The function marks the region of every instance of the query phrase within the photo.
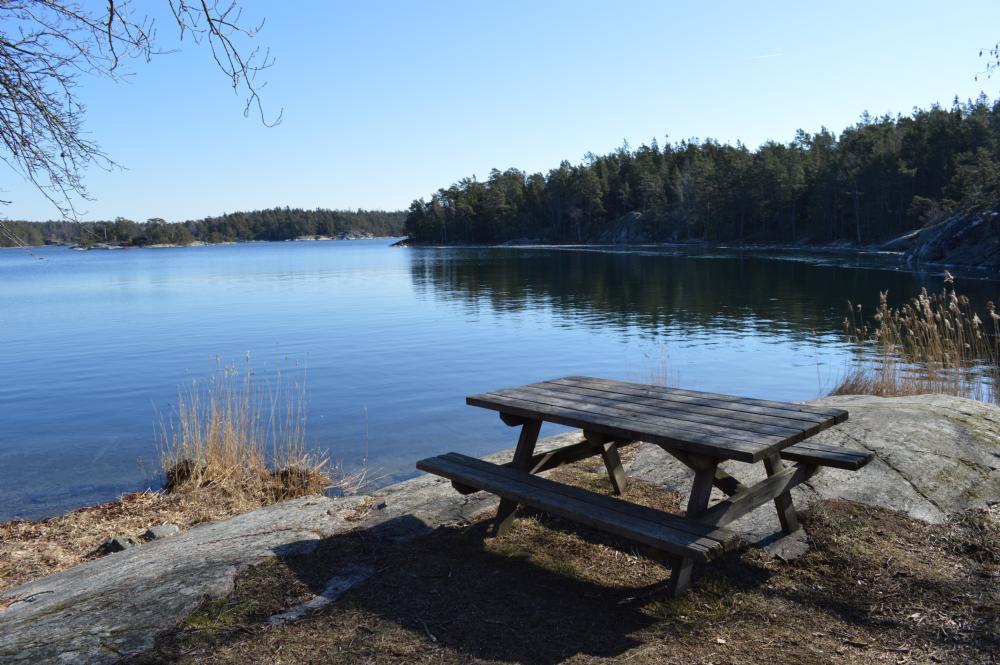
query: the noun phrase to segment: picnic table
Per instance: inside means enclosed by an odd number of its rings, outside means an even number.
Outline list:
[[[419,461],[416,468],[450,479],[460,493],[487,491],[502,498],[491,532],[500,536],[509,529],[518,504],[527,505],[640,543],[668,556],[672,565],[669,592],[676,597],[688,587],[694,563],[707,561],[734,547],[738,536],[724,525],[772,501],[782,530],[788,534],[800,528],[790,491],[824,466],[857,471],[871,460],[872,453],[809,442],[811,436],[848,419],[846,410],[578,376],[573,376],[469,396],[467,404],[497,411],[506,425],[521,428],[512,462],[500,465],[453,452]],[[613,494],[623,494],[627,481],[618,450],[638,441],[659,446],[693,471],[693,484],[683,517],[546,479],[536,474],[599,454],[607,470]],[[582,429],[582,441],[550,451],[535,454],[535,447],[543,421]],[[767,479],[747,486],[719,467],[727,460],[764,465]],[[708,507],[713,487],[728,497]]]

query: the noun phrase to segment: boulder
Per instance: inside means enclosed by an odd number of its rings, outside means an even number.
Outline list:
[[[962,211],[934,225],[907,233],[885,244],[882,248],[889,251],[903,251],[908,264],[936,264],[990,268],[1000,268],[1000,205],[983,210]]]
[[[151,527],[143,534],[142,538],[146,541],[151,541],[177,535],[180,531],[179,525],[167,523],[166,524],[158,525]]]
[[[110,538],[97,548],[97,552],[104,555],[115,553],[134,547],[140,544],[139,540],[132,536],[122,535]]]

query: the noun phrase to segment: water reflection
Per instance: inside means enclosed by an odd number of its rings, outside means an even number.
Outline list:
[[[414,249],[410,267],[414,285],[422,298],[449,300],[477,313],[484,306],[503,314],[550,307],[564,325],[622,329],[638,326],[649,331],[690,328],[786,334],[798,339],[839,333],[849,300],[873,308],[880,291],[889,290],[891,300],[899,303],[916,295],[922,287],[939,290],[943,283],[940,271],[919,273],[905,271],[891,259],[872,257],[865,266],[858,258],[823,257],[819,260],[796,260],[759,254],[664,251],[623,252],[576,249],[511,249]],[[997,282],[971,278],[959,287],[974,300],[982,303],[996,296]]]

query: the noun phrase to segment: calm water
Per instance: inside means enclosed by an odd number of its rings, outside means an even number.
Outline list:
[[[843,371],[852,352],[839,335],[847,299],[874,305],[880,288],[899,298],[941,285],[939,274],[901,271],[891,259],[824,258],[662,250],[633,253],[584,249],[392,249],[385,240],[317,243],[270,243],[173,249],[76,252],[59,248],[0,251],[0,518],[48,515],[154,484],[159,414],[168,414],[181,386],[210,376],[219,363],[243,363],[248,352],[259,375],[281,366],[297,380],[306,372],[310,442],[352,468],[366,457],[383,484],[413,474],[413,462],[424,455],[450,450],[482,455],[513,443],[512,433],[492,412],[465,406],[464,395],[574,373],[643,381],[665,379],[678,386],[777,399],[810,399],[826,391]],[[961,290],[982,301],[1000,296],[1000,284],[981,277],[961,280]]]

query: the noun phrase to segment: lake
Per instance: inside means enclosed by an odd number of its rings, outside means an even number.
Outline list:
[[[411,476],[417,458],[451,450],[479,456],[514,444],[516,437],[492,412],[464,405],[465,395],[570,374],[584,374],[783,400],[809,400],[827,392],[848,367],[853,351],[840,332],[849,299],[871,310],[883,289],[896,301],[942,285],[941,271],[913,272],[901,268],[896,258],[666,248],[616,249],[586,248],[391,248],[386,241],[259,243],[182,248],[76,252],[63,248],[0,250],[0,519],[47,516],[157,484],[158,426],[191,380],[206,381],[220,365],[251,363],[259,377],[281,370],[285,381],[304,382],[308,400],[308,441],[351,469],[366,462],[380,485]],[[980,302],[1000,298],[1000,284],[992,277],[961,275],[958,288]]]

